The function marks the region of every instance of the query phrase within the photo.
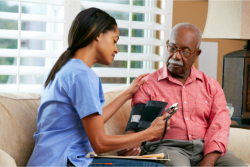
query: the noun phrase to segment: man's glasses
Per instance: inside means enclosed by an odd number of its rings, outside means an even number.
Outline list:
[[[170,46],[169,43],[169,39],[166,43],[167,45],[167,49],[169,52],[175,54],[173,53],[179,52],[182,56],[187,57],[188,57],[199,49],[198,47],[195,51],[192,52],[185,50],[178,49],[173,46]]]

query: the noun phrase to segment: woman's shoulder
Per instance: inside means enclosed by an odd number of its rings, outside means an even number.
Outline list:
[[[61,71],[62,78],[68,79],[72,80],[73,79],[77,76],[80,75],[88,77],[90,76],[93,77],[98,77],[91,68],[90,68],[83,62],[79,59],[70,59],[62,68],[60,71]]]

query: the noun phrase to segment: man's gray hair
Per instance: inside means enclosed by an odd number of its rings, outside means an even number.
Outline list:
[[[188,23],[180,23],[176,25],[175,25],[171,32],[170,37],[171,40],[172,36],[175,37],[172,35],[177,35],[177,31],[175,30],[178,30],[180,28],[189,29],[193,29],[196,33],[198,39],[197,48],[199,48],[202,40],[202,34],[199,28],[192,24]]]

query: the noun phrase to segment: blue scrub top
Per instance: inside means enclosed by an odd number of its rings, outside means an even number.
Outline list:
[[[54,80],[44,89],[42,90],[41,97],[41,104],[38,109],[37,126],[37,131],[34,135],[35,147],[27,165],[28,166],[66,166],[67,162],[67,157],[75,166],[87,166],[92,162],[92,158],[86,158],[87,153],[94,151],[91,146],[82,123],[81,119],[91,114],[96,113],[102,115],[102,108],[105,101],[100,78],[94,73],[95,72],[79,59],[70,59],[55,76]]]

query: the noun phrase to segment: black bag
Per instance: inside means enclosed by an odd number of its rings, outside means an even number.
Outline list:
[[[163,102],[159,101],[147,101],[147,104],[139,103],[133,106],[128,123],[126,130],[127,131],[133,131],[138,132],[147,129],[155,119],[156,118],[159,116],[161,116],[164,110],[168,103]]]
[[[141,118],[139,123],[137,127],[137,132],[142,131],[150,127],[151,124],[157,117],[162,116],[163,113],[168,103],[159,101],[147,101],[147,102],[142,112]]]
[[[141,103],[134,105],[134,107],[132,109],[128,124],[126,130],[127,131],[131,130],[137,132],[142,131],[150,127],[151,124],[157,117],[162,116],[163,113],[168,103],[160,101],[147,101],[146,105]],[[166,111],[166,112],[170,113],[170,116],[167,117],[163,136],[160,142],[158,142],[157,146],[153,149],[147,149],[145,145],[145,142],[143,142],[144,149],[148,152],[152,152],[156,150],[164,138],[166,133],[167,123],[171,116],[176,112],[178,108],[178,104],[176,103],[168,108]]]

